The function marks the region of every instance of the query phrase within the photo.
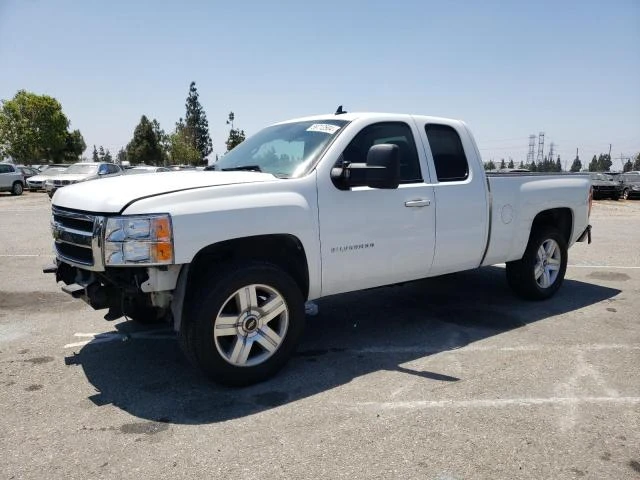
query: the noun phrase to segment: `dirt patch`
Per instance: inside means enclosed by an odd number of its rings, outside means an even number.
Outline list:
[[[140,434],[153,435],[160,432],[167,430],[170,426],[165,423],[155,422],[138,422],[136,423],[129,423],[125,424],[120,427],[120,432],[126,434]]]
[[[49,356],[45,356],[41,357],[35,357],[30,359],[24,360],[24,362],[28,362],[34,364],[32,365],[37,365],[41,364],[48,363],[54,360],[54,358]]]
[[[74,299],[68,295],[62,292],[43,292],[39,291],[23,292],[14,292],[0,291],[0,309],[13,310],[42,311],[50,311],[61,307],[65,309],[74,309],[81,308],[84,303]]]
[[[625,274],[626,273],[614,272],[603,271],[601,272],[594,272],[588,275],[589,278],[608,281],[626,281],[630,279],[629,275]]]

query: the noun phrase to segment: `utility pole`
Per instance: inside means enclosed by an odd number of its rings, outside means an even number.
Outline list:
[[[535,144],[536,136],[533,134],[529,136],[529,148],[527,156],[527,164],[531,164],[534,162],[535,152]]]
[[[544,153],[543,155],[544,149],[544,139],[545,133],[540,131],[539,135],[538,139],[539,139],[538,145],[537,158],[536,163],[540,163],[542,162],[544,158]]]

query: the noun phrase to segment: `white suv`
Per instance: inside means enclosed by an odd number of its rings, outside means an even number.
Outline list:
[[[12,195],[20,195],[24,192],[25,181],[23,173],[17,168],[14,165],[6,163],[0,163],[0,191],[6,191],[11,192]]]

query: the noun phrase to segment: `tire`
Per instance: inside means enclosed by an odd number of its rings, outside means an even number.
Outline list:
[[[522,259],[514,262],[507,262],[506,271],[508,284],[517,295],[529,300],[543,300],[552,297],[560,287],[563,282],[566,271],[568,255],[566,241],[557,229],[550,227],[542,227],[532,233]],[[543,265],[544,269],[541,275],[539,269]],[[543,249],[544,253],[539,249]]]
[[[611,197],[613,201],[619,201],[620,197],[620,194],[616,194]]]
[[[11,193],[14,196],[19,196],[23,194],[24,188],[22,183],[18,181],[19,182],[15,182],[12,186]]]
[[[622,193],[622,197],[625,201],[626,200],[628,199],[629,190],[628,189],[624,189]]]
[[[219,383],[232,386],[246,386],[266,380],[278,372],[289,359],[296,347],[304,328],[305,317],[304,300],[299,287],[290,275],[276,265],[255,261],[231,264],[211,276],[194,296],[191,302],[191,310],[182,322],[179,342],[189,360],[194,363],[210,378]]]

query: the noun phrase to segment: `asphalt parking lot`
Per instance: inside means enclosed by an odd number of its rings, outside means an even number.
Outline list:
[[[640,478],[640,201],[596,201],[592,215],[594,242],[572,247],[566,281],[556,298],[538,304],[515,299],[506,286],[502,266],[321,300],[319,316],[309,318],[303,343],[291,363],[273,380],[245,389],[222,388],[205,380],[184,361],[172,333],[165,328],[144,328],[125,322],[107,323],[99,313],[63,293],[41,268],[52,261],[49,228],[49,200],[45,194],[27,193],[18,198],[0,194],[0,468],[1,478],[206,478],[439,479],[619,479]]]

